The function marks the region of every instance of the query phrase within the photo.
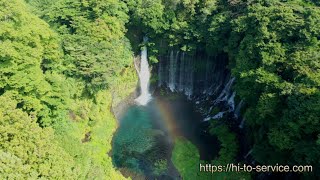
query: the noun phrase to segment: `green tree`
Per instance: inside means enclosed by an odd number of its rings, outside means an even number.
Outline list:
[[[15,93],[8,92],[1,96],[0,97],[0,102],[7,102],[0,107],[0,166],[0,175],[1,179],[26,179],[30,178],[34,179],[41,178],[70,179],[77,179],[77,169],[72,157],[68,154],[60,147],[58,145],[54,138],[53,130],[50,128],[40,128],[36,122],[37,121],[36,117],[29,115],[21,110],[16,108],[18,103],[11,96]]]
[[[319,112],[320,108],[319,87],[320,73],[319,68],[320,56],[319,52],[320,48],[319,35],[320,10],[313,7],[303,8],[298,4],[281,3],[276,1],[272,2],[263,1],[264,3],[258,3],[248,6],[247,13],[239,17],[232,22],[233,30],[230,37],[235,46],[228,51],[234,59],[233,73],[238,79],[235,89],[248,104],[248,108],[245,114],[249,126],[253,133],[252,138],[254,142],[254,156],[260,163],[267,164],[283,163],[294,164],[311,164],[317,167],[320,159],[319,147],[316,143],[317,137],[320,132]]]
[[[51,89],[50,85],[45,79],[44,73],[60,63],[59,59],[60,53],[58,50],[57,36],[50,30],[48,25],[37,17],[29,12],[25,4],[18,0],[12,1],[0,1],[0,15],[1,19],[0,24],[1,28],[0,33],[0,40],[1,38],[0,49],[1,53],[0,58],[0,92],[12,90],[17,93],[12,97],[19,101],[18,107],[23,109],[26,112],[35,114],[42,125],[47,125],[51,123],[49,105],[45,100]]]
[[[174,150],[173,148],[172,158],[171,158],[173,163],[178,170],[182,177],[187,180],[195,179],[199,179],[199,178],[203,172],[199,172],[200,155],[199,154],[197,147],[195,146],[189,141],[183,138],[177,138],[175,141]]]
[[[92,95],[96,92],[110,87],[120,75],[124,68],[128,67],[132,62],[132,54],[129,42],[124,36],[126,30],[124,25],[129,20],[126,14],[127,10],[125,4],[116,0],[104,1],[97,0],[83,1],[60,0],[53,3],[42,3],[35,1],[31,1],[32,4],[41,9],[45,7],[48,9],[45,14],[40,14],[42,18],[46,20],[50,24],[58,31],[61,37],[64,56],[62,71],[65,75],[82,80],[86,83],[86,92]]]

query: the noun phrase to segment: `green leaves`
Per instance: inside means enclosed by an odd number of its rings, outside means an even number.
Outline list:
[[[310,148],[312,143],[315,147],[316,141],[316,135],[320,132],[318,113],[315,109],[319,109],[320,105],[314,103],[319,101],[319,77],[320,73],[318,65],[320,61],[319,56],[319,33],[314,22],[320,21],[319,10],[312,8],[304,8],[295,4],[280,4],[275,1],[268,6],[264,6],[258,3],[248,6],[247,13],[233,21],[234,31],[231,35],[231,39],[238,40],[238,48],[229,49],[229,52],[233,55],[235,64],[233,72],[238,78],[236,88],[242,98],[245,98],[249,106],[246,113],[246,117],[255,135],[255,158],[264,163],[276,162],[276,158],[265,157],[269,152],[263,153],[261,147],[268,147],[268,151],[281,155],[284,162],[297,163],[304,164],[306,160],[300,157],[309,147],[315,158],[308,157],[308,162],[315,165],[319,159],[319,153]],[[304,150],[300,149],[301,144],[308,144]],[[229,45],[229,47],[237,47],[236,45]],[[285,151],[286,156],[282,156]]]
[[[106,155],[115,126],[114,119],[108,110],[113,99],[115,104],[133,89],[136,78],[133,71],[131,46],[125,37],[126,23],[135,28],[132,34],[134,40],[140,41],[139,37],[146,33],[152,40],[160,40],[162,45],[178,48],[184,51],[206,50],[210,54],[228,53],[232,73],[237,79],[236,90],[240,97],[246,101],[247,107],[245,114],[252,135],[254,151],[253,155],[259,163],[268,163],[313,164],[316,168],[320,158],[319,146],[320,88],[320,17],[319,4],[314,0],[270,1],[264,0],[245,3],[238,1],[204,0],[181,0],[157,1],[127,0],[59,0],[55,1],[41,0],[26,0],[31,7],[27,7],[22,0],[1,0],[0,6],[0,99],[2,103],[0,107],[0,151],[1,179],[22,178],[53,177],[59,179],[64,175],[72,178],[74,173],[78,173],[80,178],[106,176],[110,179],[118,179],[122,177],[112,167],[111,161]],[[199,163],[198,153],[190,142],[178,140],[174,149],[173,160],[180,171],[188,177],[198,177],[198,174],[189,174],[181,164],[182,160],[188,164]],[[217,134],[229,134],[219,138],[223,145],[220,154],[220,161],[232,161],[236,153],[237,146],[234,142],[234,136],[224,126],[213,130]],[[28,8],[32,8],[35,13],[48,22],[57,33],[53,32],[48,25],[30,12]],[[155,50],[157,43],[152,42],[152,63],[157,61],[155,57],[159,51]],[[90,141],[82,144],[82,140],[89,131]],[[159,171],[163,170],[163,162],[158,162]],[[185,160],[182,155],[197,157]],[[55,136],[50,126],[55,126]],[[127,163],[136,164],[135,159]],[[15,173],[11,168],[17,168]],[[113,91],[112,98],[109,91]]]
[[[0,107],[0,154],[1,163],[0,164],[0,176],[2,179],[13,178],[36,178],[40,177],[47,178],[70,178],[72,179],[76,177],[76,171],[74,163],[71,157],[59,147],[53,138],[53,132],[51,128],[47,128],[43,129],[39,127],[34,116],[30,116],[21,110],[16,108],[18,102],[13,100],[7,94],[0,97],[1,102],[7,102],[5,106]],[[11,171],[13,167],[16,171]],[[15,163],[18,167],[14,166]]]
[[[40,178],[49,179],[82,179],[89,178],[124,179],[122,175],[113,168],[112,162],[107,153],[111,148],[112,135],[116,127],[116,122],[110,111],[112,101],[111,90],[106,88],[112,86],[113,91],[117,90],[113,96],[118,98],[128,95],[136,84],[132,62],[132,55],[128,41],[124,36],[125,30],[124,24],[128,21],[124,4],[116,0],[100,1],[101,0],[78,1],[60,0],[55,2],[32,0],[28,1],[32,7],[27,7],[22,0],[5,0],[0,2],[0,98],[1,102],[0,109],[0,179],[36,179]],[[49,23],[59,34],[54,33],[46,23],[30,12],[30,8]],[[89,134],[89,141],[82,141]]]
[[[6,1],[1,5],[5,7],[0,12],[4,17],[9,12],[13,13],[12,17],[15,21],[1,21],[0,39],[4,40],[0,42],[0,49],[1,53],[0,58],[0,88],[4,91],[13,91],[15,95],[11,97],[19,101],[20,106],[18,107],[30,113],[35,113],[37,117],[41,120],[42,125],[51,123],[49,119],[46,119],[47,115],[44,115],[48,108],[41,100],[46,96],[51,89],[50,85],[45,79],[44,72],[55,68],[59,62],[60,53],[58,49],[57,37],[49,28],[47,24],[30,13],[21,1],[14,1],[6,2]]]
[[[197,148],[189,141],[183,138],[176,138],[172,156],[172,161],[175,166],[179,171],[179,172],[184,179],[198,179],[199,177],[199,169],[200,156]]]
[[[88,1],[62,1],[62,0],[49,7],[52,9],[44,16],[58,31],[61,35],[62,39],[62,47],[64,51],[64,67],[63,72],[70,77],[83,80],[87,84],[86,89],[87,93],[92,95],[98,91],[106,89],[110,86],[124,68],[132,63],[132,57],[131,48],[128,42],[124,37],[125,29],[124,25],[127,21],[126,10],[125,5],[119,2],[111,0],[107,2],[94,0]]]

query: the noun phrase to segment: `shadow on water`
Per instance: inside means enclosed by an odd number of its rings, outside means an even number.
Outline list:
[[[184,96],[177,94],[167,94],[162,96],[157,92],[152,101],[146,106],[133,105],[129,107],[119,120],[119,127],[113,138],[113,143],[112,158],[115,166],[120,169],[125,176],[129,176],[134,179],[181,179],[178,172],[171,161],[171,156],[175,138],[182,136],[191,141],[199,149],[201,160],[213,160],[218,151],[217,138],[210,136],[207,132],[207,124],[200,123],[203,118],[200,114],[196,112],[192,102],[188,101]]]

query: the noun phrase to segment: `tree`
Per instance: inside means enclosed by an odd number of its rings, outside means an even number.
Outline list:
[[[199,174],[199,171],[200,156],[197,147],[195,146],[189,141],[183,138],[176,138],[175,143],[172,155],[172,161],[175,166],[178,170],[182,177],[187,180],[192,179],[198,179],[201,174]],[[200,172],[200,173],[204,173],[202,172]]]
[[[1,161],[0,166],[0,175],[1,179],[26,179],[30,178],[34,179],[41,178],[53,178],[60,179],[64,178],[71,179],[77,179],[77,168],[71,156],[65,152],[59,147],[54,139],[53,129],[49,128],[41,129],[36,122],[37,120],[34,116],[30,116],[21,110],[16,108],[18,103],[10,97],[15,93],[7,92],[4,95],[0,96],[0,102],[7,102],[0,107],[0,157]]]
[[[64,52],[63,69],[63,73],[69,77],[76,78],[82,80],[86,83],[86,93],[93,95],[100,90],[108,89],[116,80],[120,75],[124,68],[128,67],[132,62],[132,54],[130,45],[128,41],[124,36],[126,30],[124,25],[128,21],[126,5],[116,0],[104,1],[99,0],[81,1],[61,0],[47,6],[47,13],[40,15],[59,32],[62,40],[62,48]],[[35,3],[39,9],[48,4]]]
[[[18,107],[23,109],[26,112],[35,114],[42,125],[49,125],[51,122],[48,104],[43,100],[48,94],[51,89],[50,85],[45,79],[44,73],[60,63],[59,58],[60,54],[57,41],[57,37],[49,28],[47,24],[28,11],[24,3],[18,0],[12,1],[5,0],[0,2],[0,17],[4,18],[0,23],[1,28],[0,33],[0,39],[2,39],[0,46],[1,55],[0,56],[0,92],[12,90],[17,93],[12,97],[19,101]]]
[[[247,13],[239,17],[232,22],[234,28],[230,39],[237,40],[232,43],[240,43],[234,47],[238,47],[229,50],[234,64],[232,69],[233,73],[238,79],[236,86],[236,90],[240,95],[249,104],[245,114],[249,126],[253,133],[252,137],[254,140],[254,156],[260,163],[267,164],[283,163],[292,164],[312,164],[316,168],[320,158],[320,152],[316,143],[318,134],[320,133],[319,111],[320,107],[319,90],[320,68],[319,64],[320,60],[319,50],[320,50],[319,34],[320,11],[316,8],[311,7],[303,8],[299,5],[275,2],[256,3],[248,6]]]

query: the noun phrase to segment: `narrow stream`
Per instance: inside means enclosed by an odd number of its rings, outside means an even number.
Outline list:
[[[218,146],[216,138],[209,135],[206,129],[206,124],[202,122],[203,118],[195,109],[193,103],[187,100],[185,95],[174,93],[164,94],[156,91],[153,99],[145,106],[133,105],[126,110],[119,119],[120,126],[114,136],[113,145],[112,157],[114,164],[125,176],[129,176],[134,179],[180,179],[179,174],[171,162],[171,156],[174,142],[177,137],[182,136],[191,141],[199,150],[201,159],[205,160],[209,160],[214,158],[218,150]]]

